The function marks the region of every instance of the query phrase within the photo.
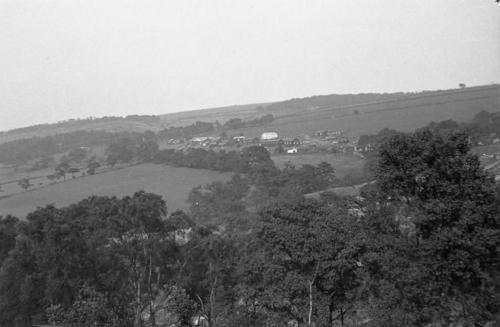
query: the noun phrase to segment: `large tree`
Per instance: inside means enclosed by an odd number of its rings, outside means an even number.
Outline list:
[[[27,222],[19,224],[14,248],[10,236],[2,246],[10,250],[0,269],[0,324],[8,326],[28,326],[32,323],[46,323],[45,307],[59,307],[64,313],[61,317],[71,317],[73,312],[79,316],[83,310],[95,310],[91,307],[82,307],[83,299],[79,299],[83,285],[105,297],[99,299],[110,313],[110,317],[120,317],[120,326],[142,326],[145,321],[154,326],[158,313],[174,294],[183,294],[176,286],[175,279],[179,274],[179,247],[174,236],[177,230],[185,228],[178,220],[166,225],[166,206],[160,196],[143,192],[138,192],[122,199],[102,197],[92,197],[65,208],[58,209],[51,206],[40,208],[28,215]],[[11,234],[11,224],[6,222],[6,233]],[[75,308],[75,300],[80,302]]]
[[[159,150],[157,138],[155,133],[151,131],[145,131],[139,139],[137,150],[137,155],[139,160],[146,162],[151,162]]]
[[[231,322],[235,314],[235,307],[238,301],[236,289],[237,281],[234,272],[237,263],[238,251],[234,238],[221,234],[217,229],[201,227],[194,230],[191,236],[191,240],[186,245],[184,255],[185,253],[186,266],[182,285],[187,291],[193,302],[196,303],[198,317],[206,321],[209,327],[226,326],[232,326]]]
[[[418,297],[413,298],[416,309],[414,321],[418,324],[440,320],[458,323],[477,323],[487,321],[498,308],[495,299],[495,277],[500,245],[500,214],[493,177],[483,170],[477,157],[470,152],[469,136],[462,132],[440,133],[426,129],[410,134],[399,134],[392,137],[379,148],[378,178],[381,194],[379,202],[393,208],[393,219],[397,221],[399,227],[407,236],[406,254],[397,256],[401,260],[407,260],[406,272],[418,272],[421,291]],[[402,282],[413,276],[400,276]]]
[[[16,242],[15,241],[17,234],[17,225],[19,220],[15,217],[9,215],[5,217],[0,216],[0,266],[5,258],[7,257],[10,250],[14,248]]]
[[[110,144],[106,151],[106,162],[111,165],[113,165],[119,162],[127,163],[131,161],[136,155],[137,150],[136,141],[131,138],[122,138],[117,141]]]
[[[324,325],[332,324],[337,319],[342,326],[354,307],[355,299],[357,261],[359,249],[355,244],[356,222],[342,205],[328,206],[312,200],[308,200],[294,204],[277,204],[265,209],[261,215],[261,224],[255,233],[255,241],[249,249],[245,266],[247,267],[243,277],[249,289],[244,295],[251,306],[258,306],[258,311],[266,313],[267,319],[276,322],[294,320],[301,324],[311,326],[315,324]]]

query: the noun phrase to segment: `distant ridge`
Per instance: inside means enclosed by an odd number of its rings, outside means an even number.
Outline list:
[[[250,119],[265,114],[272,114],[278,119],[275,123],[277,129],[281,128],[292,120],[299,120],[304,122],[346,117],[354,115],[363,114],[359,119],[368,117],[364,115],[369,113],[372,117],[377,113],[392,112],[396,113],[418,108],[427,108],[426,112],[441,112],[431,119],[441,119],[439,118],[462,120],[482,110],[491,111],[500,111],[500,84],[487,85],[445,90],[414,92],[343,94],[320,95],[268,103],[258,103],[192,110],[153,116],[134,115],[125,117],[108,117],[89,119],[75,119],[59,123],[37,125],[0,132],[0,143],[21,138],[37,137],[83,130],[101,130],[112,132],[134,131],[139,132],[147,130],[157,131],[170,126],[182,126],[189,125],[197,121],[215,122],[217,120],[222,123],[232,118]]]
[[[265,110],[275,113],[282,111],[289,113],[295,109],[302,109],[327,110],[355,108],[374,106],[382,104],[386,104],[419,99],[426,99],[458,94],[468,94],[481,92],[491,90],[500,92],[500,84],[492,84],[494,85],[479,86],[455,89],[430,91],[399,93],[375,94],[377,93],[357,94],[338,94],[314,96],[306,98],[294,99],[274,103],[268,106]],[[494,93],[486,97],[499,97],[500,93]]]

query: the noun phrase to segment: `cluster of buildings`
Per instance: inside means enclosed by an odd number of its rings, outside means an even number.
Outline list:
[[[320,130],[313,133],[313,137],[326,141],[327,141],[332,144],[347,143],[349,143],[349,139],[344,135],[342,131],[326,130]]]
[[[247,137],[243,135],[225,136],[203,136],[180,140],[176,139],[170,139],[167,143],[172,145],[183,144],[186,146],[199,147],[220,147],[243,146],[258,145],[277,150],[280,153],[296,154],[300,151],[313,152],[318,148],[325,148],[334,149],[339,152],[357,152],[357,148],[355,142],[351,141],[344,135],[342,131],[330,130],[321,130],[315,132],[311,135],[286,137],[278,135],[278,133],[273,131],[263,133],[258,137]]]
[[[287,150],[288,153],[298,153],[297,146],[302,145],[303,141],[297,137],[279,137],[278,133],[274,132],[266,132],[262,133],[260,137],[252,138],[247,138],[244,136],[234,136],[232,139],[233,143],[240,145],[258,145],[263,146],[267,148],[278,147],[280,146],[284,148],[292,148]]]
[[[241,135],[227,137],[217,136],[206,136],[194,137],[190,139],[171,139],[167,141],[167,144],[172,145],[178,145],[183,144],[184,146],[197,147],[218,147],[243,146],[258,145],[270,148],[281,146],[289,153],[298,153],[297,147],[303,144],[303,140],[298,137],[281,137],[275,132],[265,132],[267,133],[262,133],[260,137],[249,138]]]
[[[221,141],[221,137],[216,137],[207,136],[203,137],[195,137],[190,140],[191,145],[196,146],[200,146],[207,147],[211,145],[219,145]]]

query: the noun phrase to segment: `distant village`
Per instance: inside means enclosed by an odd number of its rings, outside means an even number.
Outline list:
[[[342,130],[319,130],[307,135],[281,135],[275,131],[271,131],[265,132],[255,137],[250,137],[246,136],[242,133],[234,135],[224,132],[218,136],[200,136],[189,138],[172,138],[167,141],[165,147],[170,148],[184,149],[193,148],[206,148],[216,150],[225,150],[239,148],[254,145],[259,145],[265,147],[271,154],[278,155],[288,155],[322,153],[334,153],[357,156],[364,158],[377,150],[377,135],[365,135],[361,137],[348,137]],[[500,153],[496,147],[489,149],[488,146],[500,144],[500,139],[496,133],[490,133],[487,137],[475,138],[472,142],[474,147],[478,147],[478,155],[484,167],[495,175],[497,180],[500,180]]]
[[[336,130],[320,130],[308,135],[283,136],[274,131],[261,133],[260,137],[247,137],[244,135],[228,135],[225,133],[219,136],[201,136],[190,138],[169,139],[167,142],[167,147],[187,148],[196,147],[201,147],[215,149],[235,148],[253,145],[259,145],[268,149],[271,153],[278,154],[289,154],[322,152],[360,154],[365,150],[357,147],[358,138],[349,139],[342,131]]]

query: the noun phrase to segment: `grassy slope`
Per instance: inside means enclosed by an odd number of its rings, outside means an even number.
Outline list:
[[[351,137],[369,133],[375,133],[384,128],[391,128],[403,131],[408,131],[424,126],[433,121],[452,119],[459,122],[470,121],[474,115],[482,110],[491,111],[500,111],[500,86],[495,86],[471,88],[405,96],[380,102],[345,106],[326,106],[313,108],[291,109],[289,114],[278,116],[273,123],[267,126],[249,128],[230,131],[234,134],[242,132],[248,137],[257,136],[266,131],[275,131],[284,136],[291,136],[305,134],[310,134],[317,130],[327,129],[342,130]]]
[[[164,124],[170,126],[184,126],[192,124],[199,121],[213,122],[217,120],[222,123],[232,118],[239,118],[243,119],[254,118],[263,115],[257,111],[257,107],[262,106],[264,107],[269,104],[263,103],[255,104],[235,105],[223,107],[213,108],[194,110],[172,113],[161,115],[161,119]]]
[[[232,174],[222,174],[213,171],[171,167],[151,164],[140,165],[96,175],[75,179],[62,183],[54,184],[44,188],[17,194],[8,198],[0,199],[0,215],[12,214],[22,218],[37,207],[52,203],[58,206],[65,206],[92,195],[120,196],[130,195],[137,191],[142,189],[162,195],[166,201],[169,212],[187,207],[185,202],[189,192],[193,187],[219,180],[228,180]]]
[[[51,126],[49,125],[41,130],[33,131],[24,131],[12,133],[0,133],[0,143],[2,143],[23,138],[42,137],[58,134],[68,133],[81,130],[101,130],[109,132],[143,132],[148,130],[157,131],[161,130],[163,126],[148,124],[143,122],[129,121],[113,121],[109,122],[83,122],[80,124],[73,122],[71,124],[60,126]]]

